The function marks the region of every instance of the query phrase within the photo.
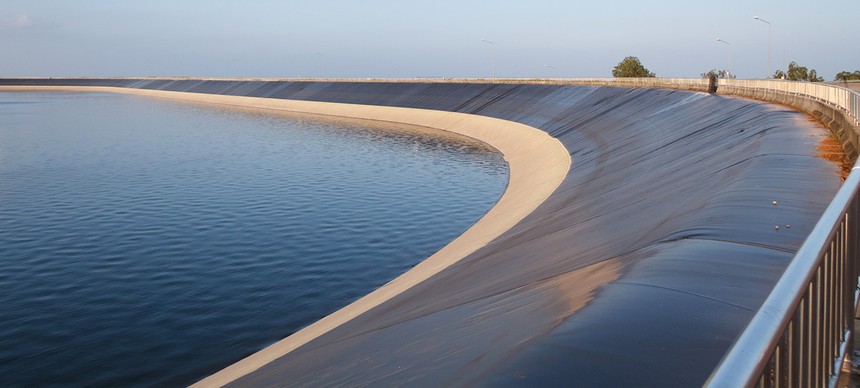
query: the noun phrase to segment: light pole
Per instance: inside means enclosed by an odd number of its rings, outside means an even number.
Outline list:
[[[731,78],[731,64],[732,54],[731,45],[729,42],[725,41],[720,38],[716,38],[716,41],[719,42],[726,44],[728,46],[728,53],[729,51],[728,58],[728,64],[726,78]]]
[[[495,82],[496,77],[496,73],[495,69],[496,65],[495,66],[496,58],[495,47],[495,43],[485,39],[481,39],[481,43],[482,42],[492,45],[492,77]]]
[[[543,67],[549,69],[556,70],[556,67],[546,64],[544,64]]]
[[[772,36],[772,28],[771,23],[757,16],[754,16],[754,19],[768,24],[768,74],[766,78],[769,78],[771,75],[771,58]]]
[[[324,80],[325,76],[325,54],[318,52],[314,52],[314,54],[320,56],[322,73],[322,77]]]

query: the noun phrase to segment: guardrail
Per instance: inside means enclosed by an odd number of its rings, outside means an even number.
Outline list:
[[[860,214],[860,166],[855,165],[843,185],[789,265],[773,290],[711,376],[705,385],[716,387],[760,386],[765,387],[815,387],[832,386],[836,384],[843,360],[853,347],[852,341],[854,318],[858,296],[858,257],[860,246],[860,225],[856,222]],[[830,85],[770,80],[721,80],[720,87],[728,87],[732,94],[762,93],[760,99],[780,98],[774,94],[790,95],[813,100],[840,110],[854,126],[860,125],[860,95],[850,90]]]
[[[860,226],[857,222],[858,212],[858,189],[860,185],[860,174],[852,172],[784,273],[771,293],[709,379],[706,385],[716,387],[745,387],[749,386],[772,387],[813,387],[834,386],[844,358],[851,349],[851,334],[853,329],[858,273],[857,257]]]

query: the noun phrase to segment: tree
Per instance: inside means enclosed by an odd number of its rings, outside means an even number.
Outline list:
[[[629,56],[625,58],[615,66],[612,72],[613,77],[655,77],[656,75],[643,66],[638,58],[634,56]]]
[[[736,74],[732,74],[725,70],[719,70],[713,69],[708,72],[704,73],[701,74],[702,78],[710,78],[711,75],[713,75],[717,78],[726,79],[732,79],[736,78]]]
[[[818,77],[816,70],[812,69],[811,70],[797,64],[796,62],[792,61],[788,67],[788,71],[777,70],[772,78],[777,79],[786,79],[794,81],[799,81],[820,82],[824,81],[823,77]]]
[[[856,80],[860,80],[860,70],[853,71],[855,72],[844,71],[837,73],[834,79],[834,81],[843,81]]]

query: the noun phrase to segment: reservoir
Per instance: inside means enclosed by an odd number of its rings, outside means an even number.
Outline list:
[[[498,152],[474,141],[438,132],[390,124],[304,116],[102,93],[0,93],[0,385],[180,386],[190,384],[302,328],[395,278],[463,233],[494,205],[507,186],[507,165]]]

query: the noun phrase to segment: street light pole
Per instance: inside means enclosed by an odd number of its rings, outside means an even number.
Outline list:
[[[314,54],[320,56],[322,73],[322,77],[323,79],[326,77],[325,72],[326,74],[325,63],[325,54],[318,52],[314,52]]]
[[[556,70],[556,67],[546,64],[544,64],[543,67],[549,69]]]
[[[757,16],[754,16],[754,19],[768,24],[768,74],[766,78],[769,78],[771,75],[771,58],[772,36],[772,28],[771,23]]]
[[[485,39],[481,39],[481,42],[487,43],[491,45],[492,45],[492,77],[495,82],[496,76],[496,69],[495,71],[496,66],[495,64],[496,60],[495,43]]]
[[[731,70],[732,54],[731,45],[729,42],[725,41],[720,38],[717,38],[716,41],[719,42],[726,44],[728,46],[728,53],[729,51],[728,58],[728,64],[726,78],[731,78]]]

